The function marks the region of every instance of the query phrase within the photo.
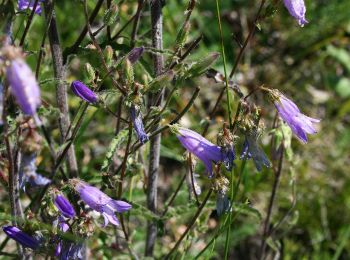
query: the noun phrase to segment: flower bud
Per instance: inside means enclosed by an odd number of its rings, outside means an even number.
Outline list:
[[[132,65],[136,63],[140,58],[144,52],[144,48],[142,45],[141,47],[133,48],[129,53],[127,57],[129,61],[130,61]]]
[[[96,103],[98,100],[98,98],[96,94],[83,83],[81,81],[75,80],[77,81],[73,81],[71,85],[71,88],[74,94],[79,97],[85,101],[89,103]]]
[[[92,67],[90,63],[86,63],[84,66],[86,75],[88,79],[88,82],[93,82],[95,78],[95,71],[93,67]]]
[[[11,238],[16,241],[23,246],[26,247],[36,250],[39,246],[39,242],[36,239],[17,228],[18,227],[12,226],[5,226],[4,228],[3,226],[3,231]]]
[[[55,202],[55,205],[59,210],[64,217],[69,218],[73,218],[76,214],[74,209],[70,202],[63,196],[61,195],[57,195],[54,204]]]
[[[36,114],[37,108],[41,105],[40,90],[38,84],[32,71],[22,58],[17,58],[12,60],[6,71],[6,75],[7,79],[11,86],[11,92],[15,97],[17,102],[24,114],[32,116]]]

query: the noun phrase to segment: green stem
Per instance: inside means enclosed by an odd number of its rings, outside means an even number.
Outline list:
[[[220,33],[221,43],[221,52],[223,61],[225,78],[226,93],[227,101],[227,107],[228,111],[229,123],[230,129],[232,129],[232,114],[230,101],[229,92],[229,84],[227,74],[226,61],[225,52],[223,35],[221,21],[220,11],[219,0],[216,0],[216,4],[218,23]]]

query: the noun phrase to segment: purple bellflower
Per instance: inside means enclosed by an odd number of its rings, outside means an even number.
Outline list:
[[[104,227],[108,225],[109,222],[119,227],[119,222],[116,217],[115,212],[121,213],[127,211],[133,207],[129,203],[119,200],[114,200],[104,193],[97,188],[89,185],[77,179],[73,179],[72,182],[81,199],[89,206],[94,210],[99,212],[103,215],[104,219]]]
[[[142,119],[142,115],[140,111],[133,105],[132,105],[130,109],[131,118],[133,122],[133,125],[139,140],[142,144],[146,143],[149,139],[149,138],[145,131]]]
[[[31,10],[33,10],[35,2],[35,0],[18,0],[18,7],[19,11],[25,11],[29,8]],[[39,0],[37,5],[36,8],[35,13],[39,15],[41,14],[42,10],[40,4],[40,3],[44,1],[45,0]]]
[[[72,90],[74,94],[82,99],[87,102],[92,104],[97,103],[98,99],[97,95],[89,88],[83,83],[80,81],[76,80],[72,82],[71,87]]]
[[[294,102],[293,102],[283,95],[278,93],[277,98],[274,98],[274,104],[281,118],[288,124],[292,131],[303,143],[307,143],[307,134],[313,134],[317,133],[317,132],[313,125],[314,123],[318,123],[321,121],[318,119],[312,118],[305,115],[301,113],[301,112]]]
[[[266,155],[262,149],[259,146],[257,142],[257,136],[252,133],[247,133],[246,136],[243,146],[242,152],[240,158],[240,160],[253,158],[254,163],[256,168],[259,172],[261,171],[263,166],[267,167],[268,168],[270,167],[270,163]]]
[[[69,218],[73,218],[76,214],[74,209],[70,202],[65,197],[61,195],[57,195],[54,203],[55,205],[59,210],[64,217]]]
[[[55,248],[57,249],[56,250],[55,254],[57,257],[58,255],[60,260],[79,259],[83,259],[83,249],[84,249],[82,244],[71,241],[64,240],[66,241],[60,241],[60,246]]]
[[[224,213],[230,212],[229,211],[231,207],[231,204],[229,199],[228,198],[226,194],[221,194],[220,191],[217,195],[216,208],[217,213],[219,217]]]
[[[204,164],[209,175],[209,177],[213,177],[213,172],[212,163],[214,162],[215,164],[222,160],[222,154],[220,146],[215,145],[209,141],[199,134],[191,130],[182,127],[178,127],[177,132],[177,137],[185,149],[200,159]]]
[[[11,238],[16,241],[23,246],[26,247],[30,248],[34,250],[38,248],[39,246],[39,242],[33,237],[27,234],[16,227],[14,226],[5,226],[4,228],[3,226],[3,231]]]
[[[306,9],[305,5],[304,0],[283,0],[285,6],[288,10],[291,16],[293,16],[298,22],[301,27],[302,27],[309,22],[305,18]]]
[[[235,166],[234,161],[236,157],[235,155],[235,151],[233,146],[229,147],[223,147],[222,150],[223,160],[225,167],[228,170],[226,171],[231,171],[234,166]]]
[[[27,183],[32,186],[34,187],[39,186],[45,186],[50,183],[51,183],[51,180],[37,173],[36,160],[36,154],[34,153],[32,154],[23,154],[21,160],[19,175],[19,184],[21,189],[25,190],[25,186]]]
[[[135,64],[141,57],[144,52],[144,48],[142,45],[141,47],[137,47],[132,49],[129,53],[127,57],[131,64]]]
[[[36,114],[37,108],[41,105],[40,90],[38,84],[32,71],[22,58],[17,58],[12,60],[6,71],[6,76],[11,86],[11,92],[15,97],[17,102],[24,114],[32,116]]]

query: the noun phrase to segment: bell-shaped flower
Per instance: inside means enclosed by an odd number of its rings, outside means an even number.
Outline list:
[[[57,195],[54,203],[56,207],[57,207],[62,215],[67,218],[73,218],[76,214],[74,209],[70,202],[62,195]]]
[[[261,171],[263,166],[267,167],[268,168],[270,167],[270,163],[266,155],[262,149],[259,146],[257,142],[258,137],[252,132],[246,134],[246,137],[243,146],[242,152],[240,158],[241,159],[248,159],[253,158],[254,163],[256,168],[259,172]]]
[[[58,259],[63,260],[72,259],[76,259],[80,260],[83,259],[83,251],[84,249],[82,244],[80,243],[75,242],[66,240],[63,241],[60,241],[56,248],[55,252],[55,256],[60,258]]]
[[[14,226],[4,226],[3,229],[4,232],[12,239],[16,241],[20,244],[25,247],[30,248],[34,250],[38,248],[40,245],[38,241],[38,240],[22,231],[18,228]]]
[[[281,118],[288,124],[292,131],[303,143],[307,143],[307,134],[313,134],[318,133],[314,127],[313,123],[318,123],[321,121],[318,119],[312,118],[305,115],[301,113],[301,112],[294,102],[293,102],[283,95],[279,93],[276,96],[276,92],[273,96],[274,104]]]
[[[25,186],[27,183],[31,186],[33,187],[40,186],[45,186],[51,183],[51,180],[37,173],[36,160],[36,155],[35,153],[31,154],[25,154],[25,152],[22,156],[20,165],[19,178],[19,184],[21,189],[25,190]]]
[[[37,108],[41,105],[40,90],[38,84],[34,75],[32,71],[22,58],[16,58],[11,60],[9,65],[6,70],[6,75],[7,79],[11,86],[11,92],[15,97],[17,102],[24,114],[34,116],[36,113]]]
[[[18,0],[18,7],[19,11],[25,11],[29,8],[31,10],[33,10],[35,2],[35,0]],[[41,14],[42,10],[40,4],[40,3],[44,1],[45,0],[39,0],[37,5],[36,8],[35,13],[39,15]]]
[[[193,154],[203,162],[210,177],[212,177],[213,173],[212,163],[217,163],[222,161],[222,152],[220,147],[212,143],[199,134],[189,129],[181,127],[177,127],[176,131],[177,133],[177,137],[181,143],[184,148],[189,152]]]
[[[229,212],[231,208],[231,204],[229,199],[228,198],[226,194],[223,194],[219,192],[217,195],[216,206],[217,215],[220,217],[223,213],[225,213]]]
[[[138,137],[139,141],[143,144],[149,140],[149,138],[145,131],[144,126],[142,119],[142,115],[140,111],[133,105],[132,105],[130,109],[131,119],[132,119],[134,128]]]
[[[119,222],[115,214],[116,212],[121,213],[127,211],[133,207],[129,203],[119,200],[114,200],[104,193],[97,188],[89,185],[86,183],[77,179],[74,179],[71,181],[75,189],[79,194],[80,198],[91,208],[96,211],[101,213],[104,218],[104,227],[110,222],[118,227]]]
[[[93,104],[98,102],[98,96],[89,88],[83,83],[80,81],[76,80],[72,82],[71,87],[72,90],[75,95],[87,102]]]
[[[291,16],[292,16],[298,21],[299,25],[303,27],[308,22],[305,17],[306,9],[305,5],[304,0],[283,0],[285,6],[288,10]]]

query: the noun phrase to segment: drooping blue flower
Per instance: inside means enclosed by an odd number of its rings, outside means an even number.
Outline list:
[[[299,25],[303,27],[308,22],[305,17],[306,9],[305,5],[304,0],[283,0],[285,6],[288,10],[291,16],[292,16],[298,21]]]
[[[11,86],[11,92],[15,97],[17,102],[24,114],[34,116],[36,113],[37,108],[41,105],[40,89],[37,82],[35,77],[32,71],[22,58],[17,58],[12,60],[6,70],[6,75],[7,79]]]
[[[228,195],[224,194],[218,193],[217,195],[216,206],[216,210],[219,217],[223,214],[229,212],[231,205],[230,201],[227,196]]]
[[[38,248],[40,245],[38,241],[33,237],[20,230],[20,229],[14,226],[5,226],[4,225],[3,230],[8,236],[22,245],[22,246],[30,248],[34,250]]]
[[[71,87],[72,90],[74,94],[82,99],[87,102],[90,103],[94,104],[95,103],[98,101],[98,96],[89,88],[83,83],[80,81],[76,80],[72,82]]]
[[[227,145],[229,146],[222,147],[222,152],[223,160],[225,167],[228,170],[226,171],[231,171],[234,166],[235,166],[234,161],[236,157],[234,148],[233,144],[231,145]]]
[[[77,179],[73,179],[72,182],[81,199],[92,209],[99,212],[103,215],[104,219],[104,227],[107,226],[109,222],[119,227],[119,222],[115,214],[116,212],[121,213],[130,210],[132,206],[128,203],[120,200],[114,200],[104,193],[97,188],[89,185],[86,183]]]
[[[198,183],[197,179],[197,175],[193,172],[191,177],[191,171],[190,173],[186,175],[186,181],[190,194],[195,193],[197,194],[195,195],[200,195],[202,191],[200,185]]]
[[[18,7],[19,11],[25,11],[29,8],[31,10],[33,10],[35,2],[35,0],[18,0]],[[36,14],[40,15],[42,11],[40,4],[42,2],[44,2],[44,0],[39,0],[35,11]]]
[[[55,254],[57,257],[58,255],[60,260],[81,259],[83,259],[83,245],[80,243],[75,242],[66,240],[62,240],[64,241],[60,241],[60,245],[56,247],[56,252]]]
[[[50,183],[51,183],[51,180],[37,173],[36,160],[36,153],[30,154],[23,153],[21,160],[19,175],[19,184],[21,189],[25,190],[25,186],[27,183],[31,186],[33,187],[40,186],[45,186]]]
[[[193,154],[203,162],[210,177],[212,177],[213,173],[212,163],[216,164],[222,160],[223,155],[220,147],[212,143],[199,134],[189,129],[181,127],[178,127],[178,132],[177,137],[183,146],[188,151]]]
[[[54,203],[57,208],[58,208],[63,216],[67,218],[73,218],[76,214],[74,209],[70,202],[65,197],[61,195],[57,195]]]
[[[144,52],[144,48],[142,45],[141,47],[137,47],[132,49],[129,53],[127,57],[131,64],[135,64],[140,58]]]
[[[258,142],[257,144],[258,136],[253,132],[248,132],[245,137],[245,140],[243,146],[242,152],[240,158],[241,159],[248,159],[253,158],[254,163],[256,168],[259,172],[261,171],[263,166],[267,167],[268,168],[270,167],[270,163],[266,155],[263,150],[259,147]]]
[[[142,144],[146,143],[149,139],[149,138],[145,131],[144,126],[142,119],[142,115],[140,111],[133,105],[132,105],[130,109],[131,118],[133,122],[133,125],[139,140]]]
[[[245,139],[240,157],[241,160],[246,159],[250,159],[252,156],[249,150],[249,145],[247,139]]]
[[[280,116],[289,126],[293,132],[303,143],[307,143],[307,134],[313,134],[317,133],[317,132],[313,125],[314,123],[318,123],[321,121],[318,119],[312,118],[305,115],[301,113],[301,112],[294,102],[293,102],[283,95],[279,93],[275,99],[274,98],[274,103],[277,110]]]

